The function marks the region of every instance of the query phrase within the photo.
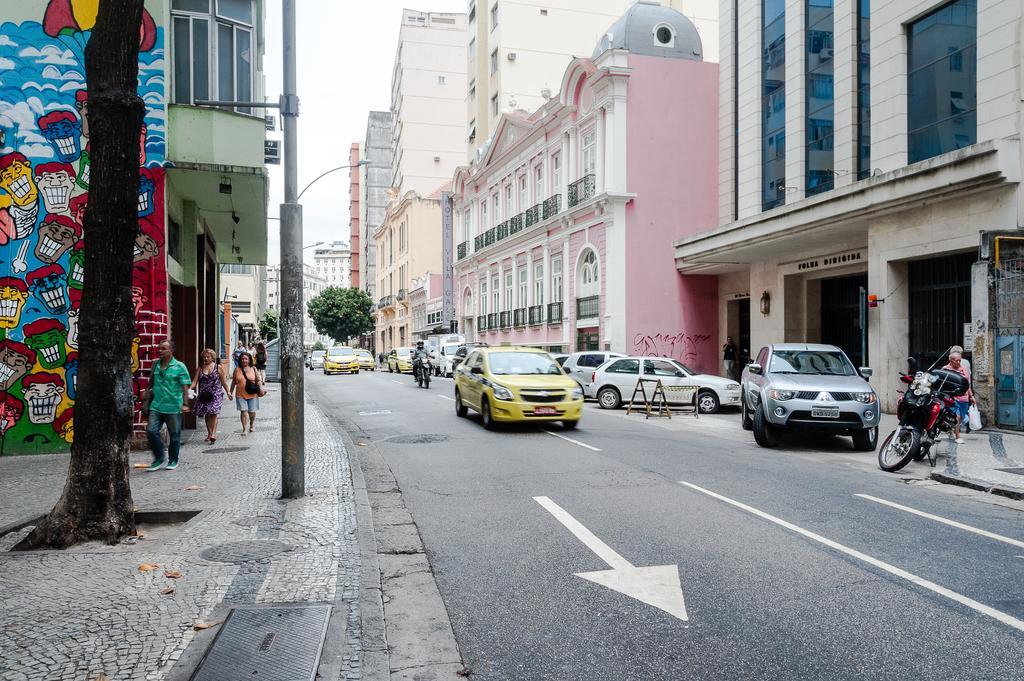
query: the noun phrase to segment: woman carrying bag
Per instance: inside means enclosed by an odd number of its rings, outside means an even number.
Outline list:
[[[215,350],[208,348],[202,352],[200,363],[195,374],[195,378],[192,384],[192,390],[197,393],[191,409],[196,416],[204,417],[208,433],[205,441],[211,444],[216,443],[217,425],[224,394],[229,393],[225,372],[218,362]]]
[[[240,413],[243,436],[254,431],[254,426],[257,412],[259,408],[259,399],[265,392],[258,372],[254,366],[252,356],[247,352],[239,354],[239,365],[235,370],[229,394],[235,397],[236,407]]]

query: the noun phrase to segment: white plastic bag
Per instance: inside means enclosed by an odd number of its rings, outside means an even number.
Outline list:
[[[981,414],[977,406],[972,404],[969,409],[968,414],[968,419],[971,430],[980,430],[982,426]]]

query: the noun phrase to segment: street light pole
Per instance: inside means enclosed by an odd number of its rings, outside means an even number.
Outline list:
[[[281,303],[280,328],[281,332],[282,438],[282,498],[301,498],[305,494],[304,417],[303,324],[304,311],[303,307],[302,210],[297,201],[297,120],[299,112],[297,90],[296,45],[296,0],[283,0],[283,93],[281,104],[284,132],[284,176],[285,182],[284,203],[280,205]]]

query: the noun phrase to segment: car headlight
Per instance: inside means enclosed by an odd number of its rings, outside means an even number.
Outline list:
[[[733,383],[725,386],[725,390],[728,391],[739,391],[741,386],[737,383]]]
[[[572,400],[580,400],[584,398],[584,393],[582,388],[578,387],[572,390]]]
[[[861,403],[866,404],[871,404],[875,403],[877,399],[875,393],[871,392],[867,392],[865,393],[854,393],[853,396],[855,400]]]
[[[513,393],[506,387],[496,384],[492,384],[492,387],[495,398],[501,400],[510,401],[514,399]]]
[[[773,400],[780,401],[787,401],[793,399],[796,395],[796,391],[788,390],[781,390],[773,389],[769,391],[769,395]]]

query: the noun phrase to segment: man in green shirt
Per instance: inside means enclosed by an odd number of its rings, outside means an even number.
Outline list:
[[[147,434],[154,459],[147,471],[158,471],[165,466],[165,452],[161,432],[162,427],[166,426],[169,437],[168,459],[166,467],[169,471],[177,468],[180,446],[181,414],[189,409],[187,402],[191,380],[188,370],[183,363],[173,357],[174,343],[168,339],[158,345],[159,360],[152,367],[149,389],[143,407],[144,414],[148,410]]]

